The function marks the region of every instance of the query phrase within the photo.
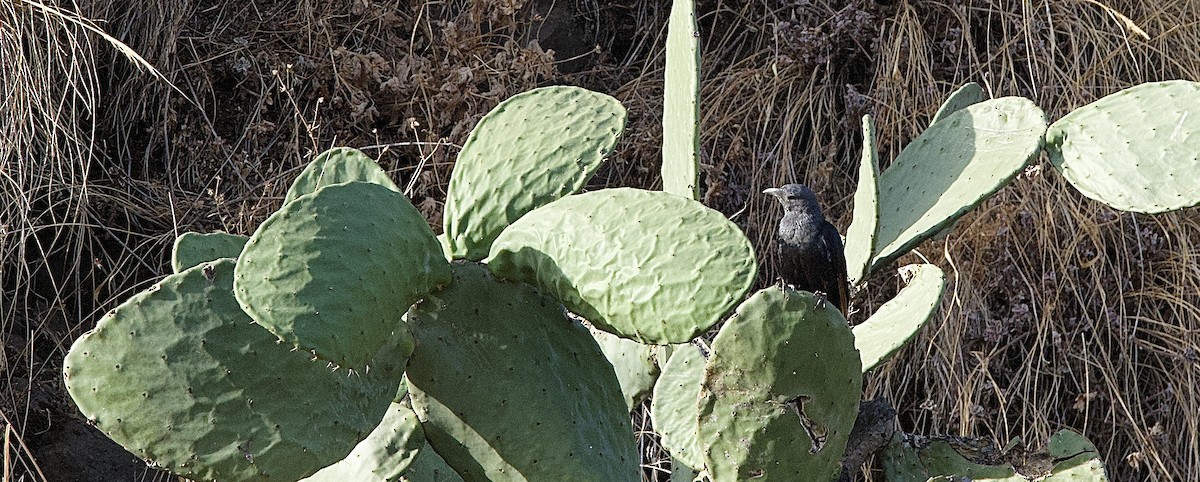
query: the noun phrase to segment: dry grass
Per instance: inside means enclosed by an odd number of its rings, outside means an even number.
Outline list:
[[[0,337],[0,412],[5,413],[6,452],[17,472],[32,472],[38,436],[71,409],[58,380],[59,363],[69,344],[118,301],[166,271],[165,252],[176,233],[185,230],[248,232],[276,207],[295,172],[311,155],[335,144],[364,148],[388,169],[438,230],[445,187],[457,148],[480,116],[505,97],[547,83],[570,83],[614,94],[631,110],[627,136],[592,185],[656,187],[666,2],[611,1],[269,2],[92,2],[81,13],[157,67],[179,92],[130,63],[124,53],[85,28],[21,0],[0,0],[0,85],[7,85],[0,127]],[[1200,480],[1200,402],[1194,394],[1200,336],[1200,217],[1195,210],[1156,216],[1117,213],[1078,195],[1052,169],[1039,165],[965,218],[947,238],[918,248],[951,276],[942,317],[895,360],[869,377],[868,391],[895,400],[905,431],[1041,441],[1061,427],[1080,429],[1100,446],[1115,480]],[[1200,79],[1200,3],[1150,0],[1027,2],[1013,0],[736,2],[701,1],[704,59],[702,121],[705,203],[731,216],[765,254],[777,210],[755,193],[786,181],[806,182],[821,193],[837,226],[848,226],[860,146],[858,118],[869,112],[877,118],[881,151],[888,160],[928,123],[942,98],[964,81],[979,81],[995,96],[1020,95],[1035,99],[1052,117],[1123,87],[1164,78]],[[854,300],[858,322],[898,289],[894,275],[881,272]],[[772,261],[764,259],[762,283],[773,277]],[[654,438],[643,436],[644,453],[654,453]],[[547,47],[574,60],[555,62]]]

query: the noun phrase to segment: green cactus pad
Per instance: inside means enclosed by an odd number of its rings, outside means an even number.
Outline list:
[[[943,271],[935,265],[923,264],[906,266],[901,271],[910,269],[914,271],[911,281],[892,299],[885,303],[863,323],[853,327],[856,348],[860,351],[863,372],[870,370],[885,360],[907,343],[934,314],[941,299],[945,284],[945,277]]]
[[[463,482],[463,480],[426,442],[418,452],[416,457],[407,470],[400,478],[400,482]]]
[[[1017,473],[1011,464],[989,465],[978,464],[968,460],[958,453],[946,441],[910,435],[897,431],[884,451],[883,464],[885,479],[890,482],[916,482],[941,481],[941,477],[952,476],[951,480],[967,480],[983,482],[1028,482],[1026,478]]]
[[[715,481],[752,480],[832,480],[840,469],[840,461],[858,411],[861,389],[860,359],[850,329],[835,307],[809,293],[772,287],[760,291],[744,302],[715,338],[700,393],[698,428],[699,445],[705,448],[705,467]]]
[[[576,87],[556,86],[536,89],[516,95],[503,102],[482,118],[465,142],[456,162],[449,184],[443,222],[452,259],[482,260],[487,255],[492,242],[504,228],[533,209],[581,189],[613,148],[624,127],[626,112],[619,102],[611,97]]]
[[[700,52],[694,0],[674,0],[670,14],[666,44],[666,64],[664,84],[663,129],[663,163],[662,167],[663,191],[691,199],[698,199],[699,127],[699,100]]]
[[[413,346],[408,335],[393,337],[371,361],[370,370],[354,373],[330,370],[326,361],[313,361],[309,354],[291,350],[242,312],[232,294],[234,261],[226,259],[198,266],[170,276],[106,314],[94,329],[77,340],[63,362],[66,388],[83,414],[108,436],[149,463],[196,480],[245,480],[249,479],[296,480],[341,459],[380,422],[402,378],[404,363]]]
[[[1045,114],[1027,98],[1008,97],[981,102],[956,111],[931,126],[904,149],[891,166],[880,174],[880,216],[875,254],[868,272],[892,261],[954,221],[1006,184],[1039,154],[1046,125]]]
[[[324,186],[355,181],[371,182],[388,188],[393,191],[401,192],[400,188],[396,186],[389,175],[372,159],[356,149],[345,147],[338,147],[323,152],[305,167],[289,189],[285,196],[284,203],[288,203],[303,195],[312,193]]]
[[[1200,83],[1177,80],[1144,84],[1112,94],[1068,114],[1051,125],[1047,135],[1047,150],[1053,165],[1073,186],[1086,196],[1121,210],[1148,213],[1166,212],[1200,204],[1200,122]]]
[[[967,107],[983,101],[985,97],[984,92],[981,86],[973,81],[965,84],[952,93],[940,107],[936,113],[931,123],[932,124],[947,117],[951,114]]]
[[[655,352],[658,345],[647,345],[611,334],[591,327],[590,331],[603,353],[615,370],[627,408],[631,411],[645,400],[650,394],[660,373],[660,369],[655,360]]]
[[[605,331],[645,343],[662,344],[687,342],[712,326],[742,298],[755,278],[757,265],[753,249],[741,230],[719,213],[693,200],[661,192],[621,188],[596,191],[564,198],[533,211],[504,231],[494,244],[488,266],[498,277],[529,282],[554,295],[573,311]]]
[[[172,267],[175,274],[200,264],[224,258],[238,258],[248,238],[243,236],[219,232],[204,234],[192,232],[188,232],[179,236],[175,241],[172,252]]]
[[[373,183],[359,181],[322,187],[313,193],[300,196],[269,217],[252,235],[236,264],[235,293],[245,312],[277,336],[295,347],[316,352],[316,356],[350,368],[362,367],[387,339],[387,334],[403,326],[402,317],[411,304],[449,278],[449,266],[425,220],[402,194]]]
[[[426,444],[424,434],[414,412],[402,404],[393,402],[379,425],[342,460],[319,471],[302,481],[309,482],[395,482],[404,474],[419,452]]]
[[[859,284],[868,274],[867,269],[874,252],[879,222],[879,184],[878,155],[876,149],[875,127],[871,115],[864,115],[862,119],[863,139],[863,149],[859,172],[858,184],[854,197],[853,221],[847,230],[844,251],[847,263],[849,281],[853,285]]]
[[[1108,478],[1102,461],[1095,446],[1084,437],[1073,431],[1064,429],[1052,435],[1047,445],[1047,452],[1050,457],[1061,461],[1054,465],[1049,476],[1041,482],[1107,482]]]
[[[413,307],[407,318],[419,346],[408,365],[407,373],[413,405],[423,424],[430,445],[467,481],[559,480],[566,481],[606,481],[639,480],[637,452],[628,414],[615,373],[585,327],[566,318],[562,306],[527,284],[494,281],[484,267],[472,263],[454,266],[453,282]]]
[[[651,413],[654,430],[661,436],[661,442],[676,462],[693,469],[703,467],[703,449],[697,441],[698,402],[701,384],[704,376],[705,359],[696,345],[686,344],[676,349],[665,365],[657,383],[651,401]]]

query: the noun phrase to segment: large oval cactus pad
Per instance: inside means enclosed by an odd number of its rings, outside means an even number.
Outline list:
[[[902,270],[911,268],[914,272],[913,277],[907,286],[900,290],[894,298],[885,303],[864,322],[853,327],[855,345],[860,353],[864,373],[878,365],[907,343],[931,318],[940,302],[945,283],[944,272],[934,264],[909,265]]]
[[[233,260],[222,260],[173,274],[145,292],[139,293],[103,317],[95,329],[77,340],[64,360],[64,383],[82,413],[108,436],[149,463],[196,480],[245,480],[269,477],[273,480],[296,480],[342,458],[380,422],[402,378],[404,362],[413,348],[409,337],[396,337],[374,356],[369,372],[332,371],[325,361],[313,361],[308,353],[293,351],[243,313],[233,296]]]
[[[452,259],[481,260],[487,256],[491,243],[504,228],[531,210],[582,188],[614,146],[624,127],[626,111],[617,100],[606,95],[571,86],[556,86],[530,90],[507,99],[482,118],[465,142],[456,161],[448,189],[443,223]]]
[[[323,186],[356,181],[372,182],[397,192],[401,192],[391,178],[375,161],[357,149],[345,147],[337,147],[321,153],[301,171],[285,195],[284,204],[289,203],[300,196],[312,193]]]
[[[879,178],[880,198],[880,215],[876,248],[869,272],[894,260],[960,217],[1005,185],[1039,154],[1046,127],[1045,113],[1027,98],[1007,97],[977,103],[953,112],[933,124],[907,146]]]
[[[302,195],[269,217],[251,237],[236,264],[235,293],[245,312],[286,342],[342,366],[361,368],[393,331],[403,327],[402,316],[415,301],[449,279],[449,267],[432,232],[420,214],[402,194],[373,183],[359,181],[322,187],[312,194]]]
[[[454,279],[448,287],[429,296],[410,310],[407,318],[419,346],[408,365],[407,377],[414,407],[434,448],[466,481],[538,481],[542,480],[605,481],[639,480],[638,461],[632,428],[615,373],[585,327],[568,319],[561,305],[525,283],[495,281],[484,267],[471,263],[454,266]]]
[[[533,211],[504,231],[494,244],[488,266],[499,277],[529,282],[556,296],[568,308],[606,331],[645,343],[662,344],[686,342],[715,324],[745,295],[755,277],[757,265],[752,246],[738,227],[719,213],[695,201],[667,193],[621,188],[601,190],[565,198]]]
[[[1054,166],[1074,187],[1087,196],[1121,210],[1148,213],[1166,212],[1200,204],[1200,83],[1177,80],[1144,84],[1115,93],[1069,113],[1051,125],[1047,135],[1047,151]]]
[[[172,250],[172,267],[175,274],[200,264],[224,258],[237,258],[244,247],[248,237],[219,232],[203,234],[194,232],[187,232],[177,237]]]
[[[658,381],[655,385],[651,402],[651,413],[654,430],[661,436],[662,446],[668,450],[674,460],[694,469],[703,467],[703,449],[697,442],[698,404],[700,389],[704,377],[705,359],[698,346],[687,344],[676,349],[664,366]]]
[[[414,412],[408,406],[393,402],[379,425],[342,460],[321,470],[307,478],[302,482],[392,482],[397,480],[404,474],[426,444],[424,433]]]
[[[760,291],[739,306],[735,315],[723,326],[714,341],[699,396],[698,445],[705,448],[705,466],[714,481],[755,480],[769,481],[832,480],[840,469],[840,461],[857,414],[862,391],[860,361],[849,327],[835,307],[810,293],[772,287]]]

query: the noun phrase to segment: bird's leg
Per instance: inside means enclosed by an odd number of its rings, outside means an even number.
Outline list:
[[[827,302],[827,294],[821,291],[814,291],[813,293],[817,299],[816,307],[823,310]]]

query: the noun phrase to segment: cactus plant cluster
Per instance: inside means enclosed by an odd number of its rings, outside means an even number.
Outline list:
[[[650,393],[653,424],[675,461],[675,480],[828,479],[836,475],[861,398],[862,374],[898,350],[937,310],[946,277],[935,265],[908,266],[912,281],[864,323],[850,329],[841,313],[812,293],[770,286],[743,300],[756,275],[757,261],[748,239],[728,219],[696,202],[695,112],[694,61],[689,76],[671,84],[670,137],[685,147],[664,149],[664,193],[620,188],[578,194],[622,133],[626,112],[614,98],[573,87],[547,87],[513,96],[484,117],[462,148],[450,183],[441,236],[436,236],[386,172],[362,152],[342,147],[320,154],[297,177],[280,208],[249,236],[185,233],[175,242],[171,275],[117,307],[72,346],[64,364],[65,385],[84,415],[111,438],[152,464],[198,480],[638,480],[638,458],[628,412]],[[983,89],[968,84],[942,106],[932,125],[881,172],[871,119],[864,118],[864,152],[845,252],[856,284],[950,224],[1014,177],[1043,147],[1046,115],[1026,98],[983,99]],[[1047,145],[1056,166],[1079,189],[1115,205],[1153,212],[1197,203],[1195,187],[1177,181],[1156,195],[1114,188],[1098,171],[1117,167],[1133,177],[1178,179],[1193,174],[1196,150],[1188,150],[1200,113],[1178,98],[1200,96],[1195,83],[1178,82],[1133,89],[1080,109],[1051,125]],[[1103,480],[1091,444],[1064,436],[1050,443],[1066,480]],[[950,456],[897,451],[894,466],[920,469],[912,480],[982,473],[970,466],[936,464]],[[694,19],[687,0],[672,14],[672,58],[695,56]],[[725,320],[708,353],[687,342]],[[1149,151],[1146,162],[1123,163],[1115,155]],[[1145,149],[1112,144],[1121,135]],[[1157,120],[1146,109],[1168,112]],[[572,313],[590,321],[592,333]]]
[[[664,193],[619,189],[575,195],[616,141],[626,113],[612,98],[574,87],[550,87],[514,96],[487,115],[464,148],[452,180],[445,235],[440,241],[379,165],[358,151],[339,147],[316,157],[294,182],[283,205],[249,236],[185,233],[176,243],[171,266],[178,271],[119,306],[71,348],[63,371],[70,393],[84,414],[113,439],[153,464],[196,480],[335,480],[638,480],[638,460],[627,410],[637,399],[625,396],[612,364],[588,330],[566,314],[565,305],[616,336],[658,342],[685,341],[712,326],[741,299],[756,274],[755,256],[746,237],[722,216],[692,200]],[[647,392],[656,375],[648,361],[657,350],[621,338],[640,349],[632,364],[646,372],[626,389]],[[556,136],[540,136],[546,123],[564,128]],[[671,235],[682,223],[702,236]]]

